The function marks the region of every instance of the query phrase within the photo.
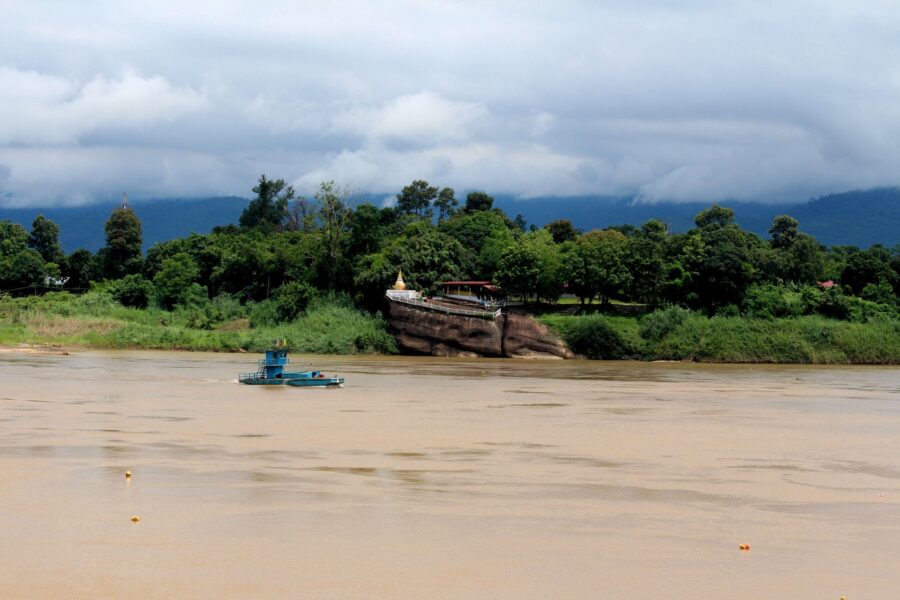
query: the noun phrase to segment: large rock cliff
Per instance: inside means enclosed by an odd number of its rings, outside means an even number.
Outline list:
[[[573,358],[573,354],[564,343],[544,325],[525,315],[513,314],[503,314],[493,320],[431,312],[395,302],[387,301],[387,317],[394,331],[398,345],[407,352],[439,356],[501,357],[536,358]]]

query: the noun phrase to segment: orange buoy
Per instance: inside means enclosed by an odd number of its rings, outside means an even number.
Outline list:
[[[740,550],[745,551],[749,551],[750,549],[750,545],[748,544],[740,544],[739,547]]]
[[[131,521],[134,523],[138,523],[141,520],[139,516],[135,515],[131,517]]]

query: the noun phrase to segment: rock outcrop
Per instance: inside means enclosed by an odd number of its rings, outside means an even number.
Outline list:
[[[400,348],[408,352],[438,356],[545,358],[572,358],[573,354],[564,343],[544,325],[525,315],[515,314],[503,314],[494,320],[433,312],[387,300],[387,317],[395,333],[395,337]]]

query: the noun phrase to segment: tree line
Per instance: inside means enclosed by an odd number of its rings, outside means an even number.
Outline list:
[[[32,294],[49,288],[79,291],[100,285],[127,306],[202,307],[217,297],[266,305],[274,320],[289,320],[297,316],[313,296],[327,291],[348,295],[358,306],[377,311],[384,292],[401,268],[411,287],[436,294],[440,280],[491,280],[510,296],[534,303],[552,303],[567,293],[582,303],[632,302],[655,307],[680,306],[713,314],[773,317],[816,313],[837,318],[897,317],[900,288],[900,248],[838,246],[826,248],[801,230],[798,221],[786,215],[775,217],[766,240],[737,226],[732,210],[715,204],[696,215],[694,229],[674,234],[660,220],[582,232],[565,219],[530,227],[521,216],[511,218],[493,205],[493,197],[479,190],[458,201],[454,189],[416,180],[400,190],[392,207],[361,201],[333,181],[323,182],[310,198],[299,196],[284,180],[260,177],[238,224],[215,227],[211,233],[158,243],[142,254],[141,222],[127,206],[114,210],[105,225],[106,244],[97,254],[81,248],[65,256],[58,243],[59,226],[38,214],[29,231],[15,223],[0,220],[0,289],[10,294]]]

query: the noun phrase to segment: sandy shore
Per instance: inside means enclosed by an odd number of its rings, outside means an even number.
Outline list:
[[[16,353],[25,354],[48,355],[69,355],[69,352],[59,347],[34,345],[20,345],[16,346],[0,346],[0,353]]]

